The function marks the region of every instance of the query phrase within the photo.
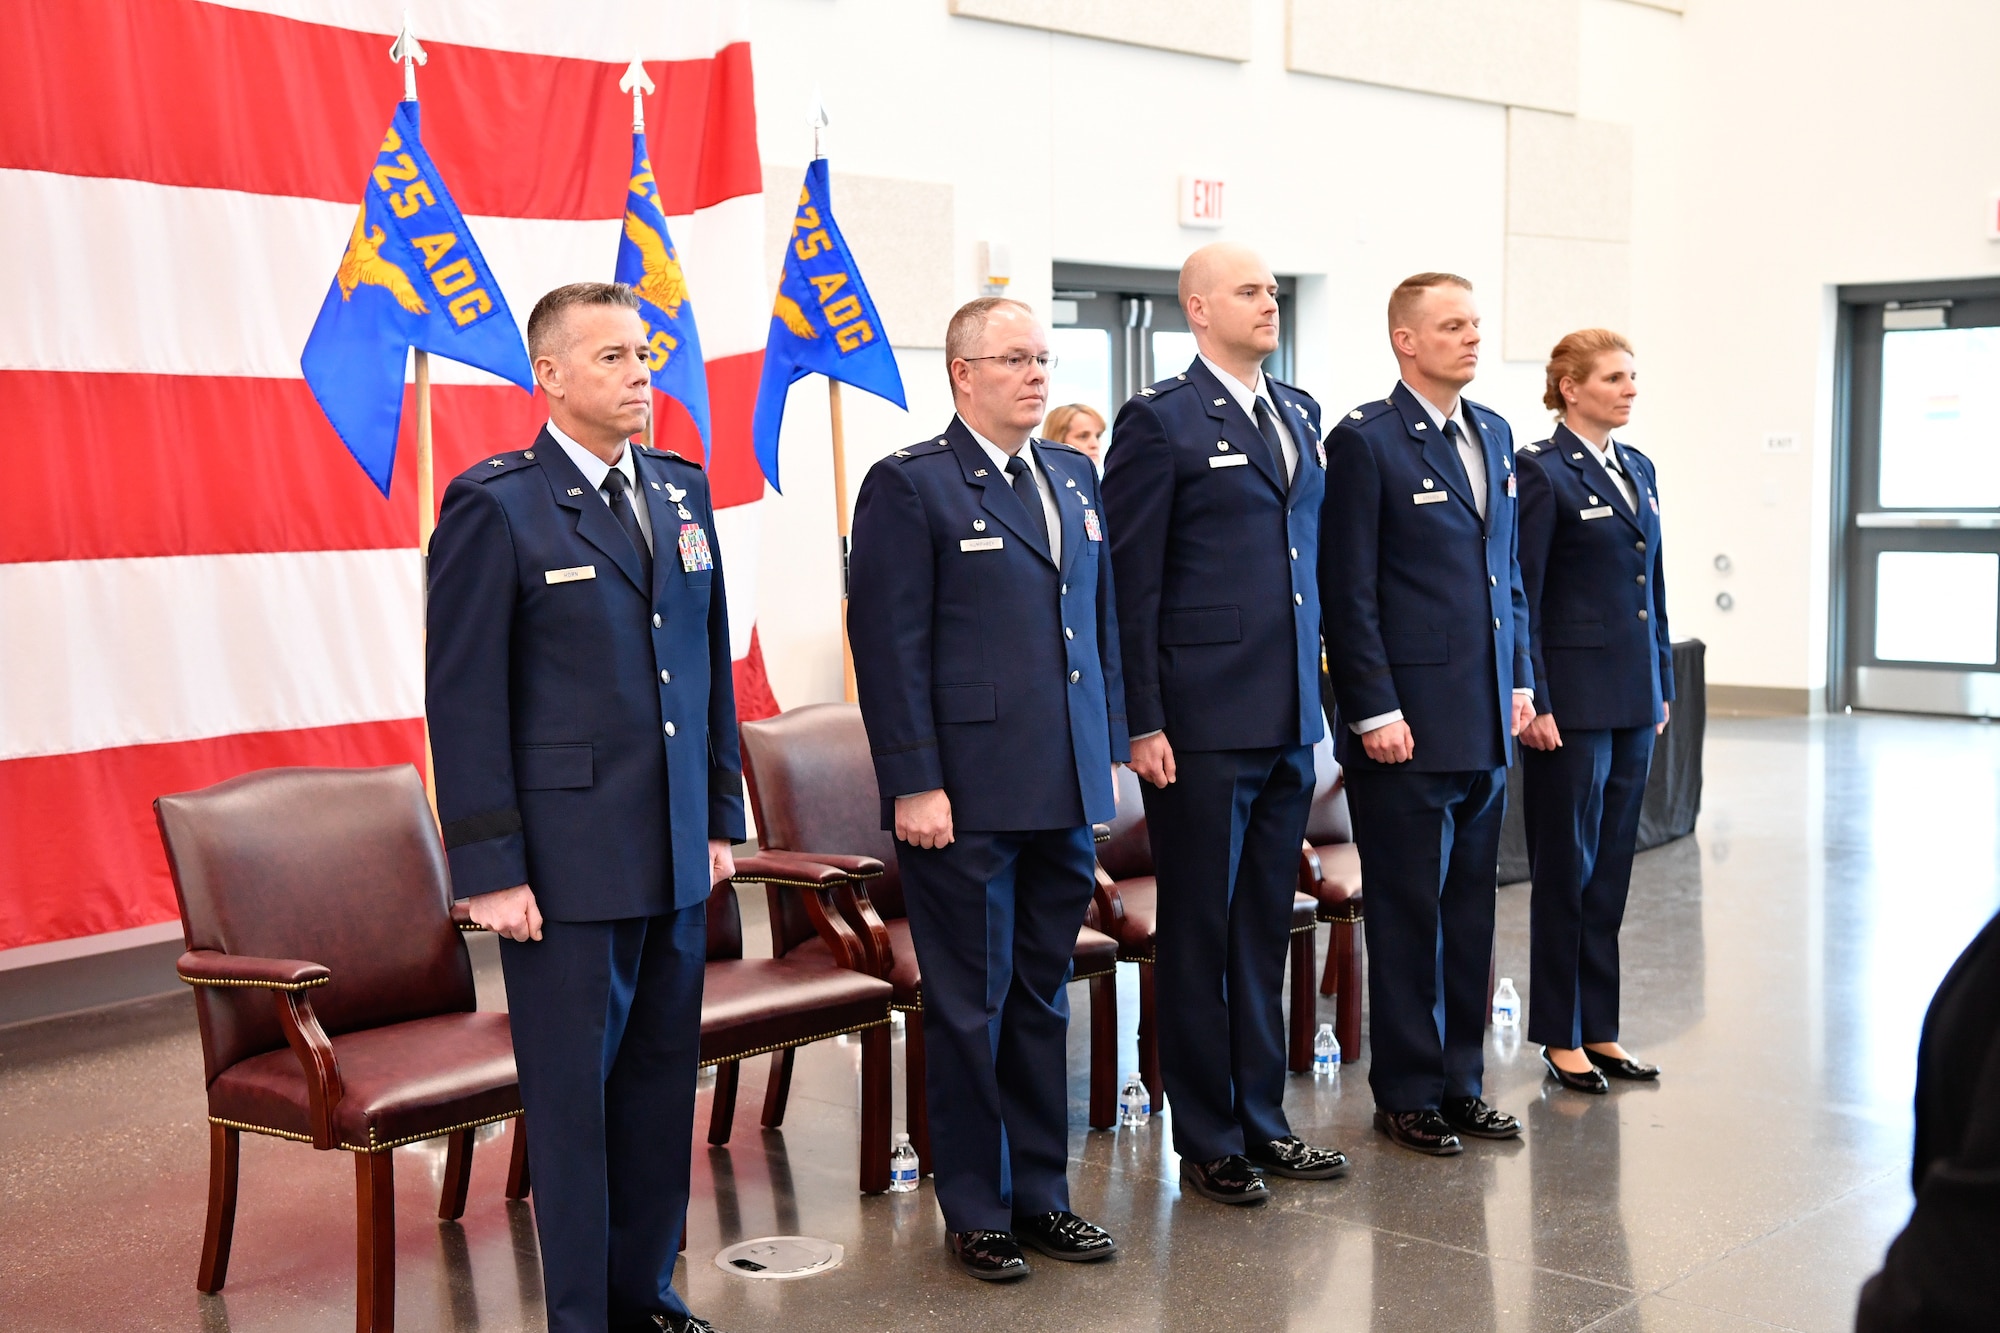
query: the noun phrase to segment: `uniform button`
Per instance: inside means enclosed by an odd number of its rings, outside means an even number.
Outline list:
[[[1066,596],[1068,591],[1066,583],[1060,586],[1060,594]]]
[[[1641,552],[1646,551],[1646,544],[1644,540],[1640,540],[1635,545],[1635,549]]]
[[[1497,576],[1489,575],[1489,582],[1490,586],[1497,586]]]
[[[1303,601],[1303,597],[1301,593],[1295,593],[1294,596],[1295,604],[1302,605]]]
[[[1643,621],[1647,620],[1649,617],[1648,611],[1644,609],[1640,609],[1637,614],[1639,619]]]
[[[661,615],[655,613],[652,618],[652,624],[653,628],[658,629],[662,627],[663,623]]]
[[[1501,622],[1499,618],[1495,618],[1493,624],[1495,629],[1497,630],[1501,628]]]
[[[1075,638],[1073,629],[1069,627],[1065,627],[1063,632],[1066,640],[1072,640]]]
[[[670,738],[676,735],[676,728],[673,722],[669,721],[664,724],[664,733]]]
[[[1295,561],[1298,557],[1298,552],[1295,546],[1290,549],[1290,558]]]
[[[1637,583],[1640,585],[1644,585],[1647,581],[1645,575],[1642,574],[1637,576]]]
[[[1073,670],[1070,674],[1069,679],[1072,684],[1080,682],[1081,672]]]
[[[670,683],[672,678],[669,670],[663,670],[659,673],[662,684]]]

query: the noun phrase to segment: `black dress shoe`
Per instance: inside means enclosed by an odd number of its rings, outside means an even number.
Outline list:
[[[949,1233],[948,1239],[949,1249],[963,1270],[973,1277],[985,1281],[1008,1281],[1027,1276],[1031,1270],[1015,1237],[1005,1231],[975,1230]]]
[[[1483,1139],[1498,1140],[1518,1138],[1521,1132],[1521,1122],[1513,1116],[1490,1107],[1478,1097],[1444,1098],[1440,1108],[1441,1117],[1459,1134]]]
[[[658,1314],[652,1318],[666,1333],[717,1333],[715,1327],[705,1320],[689,1315],[680,1318],[669,1314]]]
[[[1067,1211],[1056,1211],[1014,1220],[1016,1238],[1050,1258],[1070,1262],[1094,1262],[1111,1257],[1117,1250],[1116,1242],[1106,1230]]]
[[[1297,1136],[1289,1136],[1266,1143],[1247,1146],[1245,1155],[1256,1168],[1263,1172],[1296,1179],[1319,1180],[1335,1178],[1345,1174],[1349,1162],[1343,1152],[1308,1145]]]
[[[1377,1109],[1374,1114],[1374,1126],[1400,1146],[1432,1156],[1450,1156],[1462,1152],[1462,1143],[1437,1110],[1390,1111]]]
[[[1611,1056],[1591,1050],[1586,1047],[1584,1052],[1592,1065],[1606,1077],[1632,1081],[1650,1081],[1657,1080],[1661,1072],[1658,1066],[1638,1062],[1631,1059]]]
[[[1542,1050],[1542,1059],[1549,1073],[1564,1088],[1585,1094],[1600,1095],[1608,1094],[1608,1084],[1604,1075],[1595,1067],[1582,1072],[1573,1072],[1562,1068],[1553,1061],[1548,1047],[1544,1046]]]
[[[1197,1163],[1183,1159],[1181,1165],[1182,1182],[1205,1197],[1220,1203],[1232,1205],[1261,1205],[1269,1196],[1269,1188],[1245,1155],[1230,1155],[1205,1163]]]

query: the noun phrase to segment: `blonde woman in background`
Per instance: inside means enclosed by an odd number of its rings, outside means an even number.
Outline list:
[[[1106,427],[1105,419],[1093,408],[1080,403],[1060,406],[1050,412],[1040,433],[1040,438],[1076,448],[1090,458],[1100,474],[1103,470],[1103,438]]]

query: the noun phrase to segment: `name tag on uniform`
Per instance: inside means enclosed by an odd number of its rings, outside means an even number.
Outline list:
[[[713,559],[706,533],[698,523],[685,522],[680,525],[678,548],[684,572],[694,572],[713,569]]]
[[[551,585],[594,579],[596,575],[593,565],[546,571],[545,582]]]
[[[1444,502],[1449,498],[1448,493],[1443,491],[1431,491],[1425,492],[1413,493],[1413,503],[1420,505]]]
[[[1096,510],[1089,508],[1083,510],[1086,535],[1091,542],[1102,542],[1102,529]]]
[[[1249,465],[1250,461],[1249,456],[1239,453],[1212,455],[1208,460],[1208,465],[1212,468],[1223,468]]]
[[[1505,481],[1505,494],[1509,497],[1516,497],[1517,491],[1516,476],[1510,472]]]
[[[1606,505],[1593,508],[1583,509],[1578,512],[1582,520],[1590,520],[1604,518],[1612,516],[1615,510],[1610,506]]]
[[[999,537],[990,537],[986,538],[961,539],[960,548],[962,552],[992,551],[1004,549],[1004,539]]]

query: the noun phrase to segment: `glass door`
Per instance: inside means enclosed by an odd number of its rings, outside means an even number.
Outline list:
[[[1971,716],[2000,716],[2000,296],[1961,289],[1961,293],[1855,303],[1846,311],[1850,382],[1844,581],[1846,703],[1861,708]]]

